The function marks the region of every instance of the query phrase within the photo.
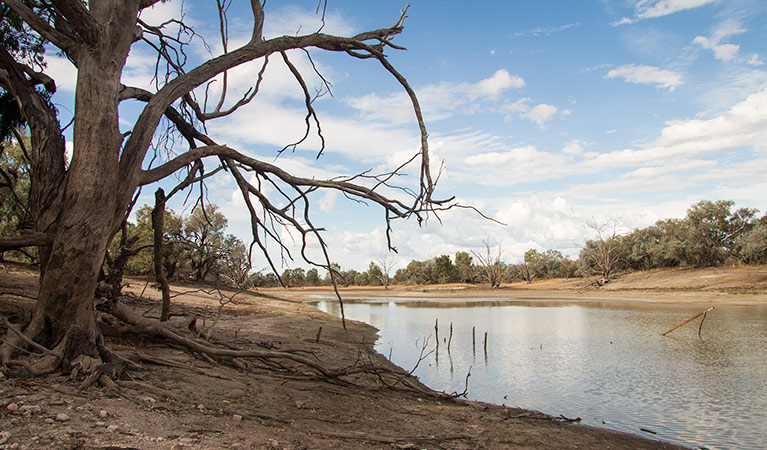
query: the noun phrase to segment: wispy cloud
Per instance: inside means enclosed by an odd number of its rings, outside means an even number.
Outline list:
[[[727,61],[734,59],[737,55],[740,47],[737,45],[729,43],[722,43],[727,37],[743,33],[747,31],[739,26],[737,22],[728,21],[720,26],[711,37],[698,36],[691,42],[704,48],[712,50],[716,59]]]
[[[558,26],[544,27],[536,27],[530,30],[518,32],[514,33],[513,36],[518,37],[531,37],[548,36],[565,31],[574,28],[581,27],[583,23],[577,22]]]
[[[623,78],[627,83],[650,84],[654,84],[662,88],[666,88],[673,92],[679,86],[683,84],[682,76],[678,73],[652,66],[638,65],[631,64],[621,66],[608,72],[606,76],[611,79],[616,78]]]
[[[445,82],[415,88],[425,117],[429,122],[449,118],[459,112],[465,114],[477,109],[477,102],[497,100],[501,94],[509,90],[525,87],[525,80],[520,76],[510,74],[505,68],[497,71],[490,77],[474,83],[453,83]],[[397,124],[410,123],[414,120],[412,106],[408,97],[403,91],[389,96],[381,96],[377,94],[370,94],[362,97],[346,99],[348,104],[362,113],[365,118]]]
[[[717,0],[641,0],[636,3],[633,18],[624,17],[619,20],[612,23],[613,26],[617,26],[634,23],[640,20],[660,17],[676,13],[685,10],[697,8],[716,1]]]

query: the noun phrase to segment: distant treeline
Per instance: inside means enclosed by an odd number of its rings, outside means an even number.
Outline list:
[[[606,283],[618,272],[689,266],[710,267],[725,264],[767,264],[767,214],[757,218],[758,210],[747,208],[734,209],[733,201],[701,201],[689,207],[685,218],[660,220],[651,226],[623,234],[617,233],[617,223],[590,223],[596,237],[587,241],[576,261],[564,256],[557,250],[528,250],[521,262],[514,264],[503,262],[501,249],[492,248],[487,241],[483,252],[458,251],[454,256],[442,255],[421,261],[413,260],[405,267],[391,274],[386,260],[371,262],[367,270],[359,271],[352,269],[343,270],[335,264],[336,280],[342,286],[378,286],[392,284],[488,283],[495,286],[501,283],[522,282],[530,283],[536,279],[586,277],[596,277],[598,283]],[[304,270],[299,268],[286,270],[280,275],[284,283],[290,287],[332,284],[328,273],[320,278],[317,269]],[[274,274],[252,274],[252,282],[257,286],[276,286],[280,283]]]

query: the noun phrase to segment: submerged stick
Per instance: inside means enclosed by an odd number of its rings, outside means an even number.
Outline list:
[[[706,318],[707,314],[707,312],[704,312],[704,313],[699,326],[698,334],[699,340],[701,337],[702,326]]]
[[[671,332],[692,321],[699,317],[716,308],[713,306],[702,312],[694,316],[674,327],[663,333],[662,332],[662,336],[664,336]],[[699,330],[699,336],[700,334],[700,328]],[[701,328],[702,326],[702,321],[701,323]]]
[[[448,344],[447,342],[448,347],[447,348],[449,354],[450,352],[450,348],[452,339],[453,331],[453,325],[451,321],[449,329],[449,335]]]

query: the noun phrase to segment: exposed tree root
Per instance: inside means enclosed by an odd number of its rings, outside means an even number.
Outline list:
[[[438,445],[447,441],[454,441],[458,440],[472,442],[477,441],[477,437],[468,435],[432,436],[387,436],[361,432],[345,432],[325,430],[318,430],[314,432],[320,434],[326,437],[374,442],[383,443],[392,445],[411,444],[427,444]],[[399,448],[410,448],[402,446]],[[413,446],[412,448],[421,448]]]
[[[301,374],[300,370],[293,367],[285,366],[286,361],[310,370],[309,376],[323,378],[329,381],[347,383],[343,378],[359,374],[372,374],[379,377],[382,383],[390,387],[399,387],[428,394],[440,395],[409,381],[407,372],[370,363],[358,364],[338,369],[332,369],[325,366],[318,359],[305,356],[297,351],[248,349],[236,349],[231,346],[221,346],[193,337],[187,337],[161,322],[143,317],[122,302],[114,302],[110,309],[111,314],[128,325],[119,326],[111,325],[111,333],[135,334],[158,337],[206,357],[226,361],[232,365],[242,364],[241,359],[256,359],[271,369]],[[169,365],[167,361],[157,361],[162,364]],[[390,377],[389,382],[383,377]]]
[[[104,342],[103,336],[122,336],[133,335],[160,339],[164,344],[181,348],[214,365],[228,365],[247,371],[255,367],[271,371],[287,378],[306,379],[323,379],[330,383],[352,386],[355,375],[373,375],[382,387],[417,392],[422,395],[443,398],[452,398],[458,395],[435,392],[417,382],[405,370],[375,363],[369,355],[360,354],[357,361],[346,367],[336,368],[328,367],[311,350],[296,348],[276,348],[272,345],[243,349],[228,343],[216,343],[206,339],[196,330],[195,316],[186,316],[179,319],[163,322],[145,317],[119,300],[101,303],[97,317],[98,327],[94,351],[90,356],[83,354],[73,360],[66,359],[66,335],[53,349],[40,344],[41,327],[33,321],[23,330],[4,319],[7,335],[0,349],[0,356],[6,356],[1,362],[7,367],[13,367],[32,376],[44,375],[59,370],[69,372],[71,380],[78,380],[80,390],[96,385],[116,390],[123,397],[122,388],[142,389],[171,399],[175,395],[162,389],[124,380],[127,372],[141,369],[141,362],[191,370],[210,377],[225,378],[220,375],[186,364],[136,352],[123,356],[109,349]]]

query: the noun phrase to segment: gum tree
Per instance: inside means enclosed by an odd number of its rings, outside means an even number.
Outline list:
[[[419,223],[435,210],[449,207],[448,203],[433,200],[434,183],[429,168],[427,134],[416,95],[406,80],[383,54],[386,49],[402,49],[391,41],[403,30],[406,8],[392,26],[346,37],[317,32],[264,39],[265,1],[248,1],[252,30],[249,40],[235,49],[229,41],[226,14],[230,2],[217,1],[221,52],[195,66],[188,60],[185,44],[197,34],[178,17],[160,26],[148,25],[139,16],[159,0],[48,0],[2,0],[3,24],[12,23],[20,35],[65,55],[77,69],[71,163],[65,164],[65,141],[56,111],[48,100],[57,83],[38,62],[9,45],[0,45],[0,88],[13,99],[30,135],[29,170],[31,183],[28,201],[33,227],[24,234],[0,238],[0,250],[33,246],[40,247],[41,269],[40,290],[32,318],[21,330],[12,325],[0,349],[0,364],[19,366],[37,375],[77,364],[92,369],[99,363],[117,360],[105,344],[97,323],[94,296],[106,249],[128,215],[140,188],[174,176],[188,184],[201,183],[212,174],[225,172],[235,180],[250,214],[253,240],[251,248],[260,249],[275,269],[266,247],[271,243],[281,258],[290,251],[280,238],[281,229],[288,226],[299,233],[303,259],[330,270],[325,243],[309,216],[309,194],[319,190],[336,190],[348,197],[380,206],[389,232],[392,220],[416,216]],[[305,135],[281,150],[294,148],[314,133],[325,144],[312,92],[293,59],[319,51],[338,53],[353,59],[375,61],[402,86],[411,102],[420,134],[420,146],[407,163],[420,166],[418,185],[396,190],[392,184],[398,170],[380,174],[365,173],[329,179],[298,177],[276,163],[259,160],[208,136],[206,125],[229,116],[257,98],[265,67],[277,60],[286,66],[295,81],[295,88],[305,100]],[[129,51],[139,45],[157,52],[157,89],[149,90],[121,82]],[[247,64],[256,64],[260,71],[249,92],[234,100],[226,97],[226,71]],[[153,137],[174,133],[187,147],[167,156],[159,151],[150,166]],[[128,100],[142,102],[141,110],[126,133],[120,131],[120,104]],[[120,301],[112,299],[104,309],[128,322],[132,315]],[[207,99],[206,86],[215,79],[224,86],[218,99]],[[315,262],[307,252],[308,240],[318,240],[323,257]],[[35,356],[20,356],[22,348],[35,348]]]

